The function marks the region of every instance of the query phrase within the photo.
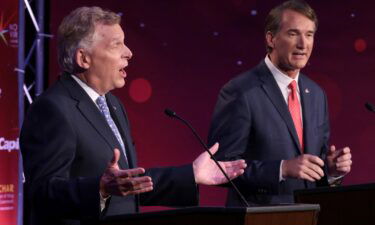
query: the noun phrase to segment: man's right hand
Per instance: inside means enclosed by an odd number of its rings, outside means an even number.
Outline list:
[[[119,169],[118,162],[120,158],[120,152],[118,149],[114,149],[114,154],[112,159],[109,163],[107,168],[101,178],[100,183],[100,191],[101,195],[105,198],[112,195],[123,196],[139,194],[153,190],[153,184],[150,176],[137,176],[145,173],[145,168],[138,168],[123,170]]]
[[[282,166],[282,174],[283,178],[295,178],[304,179],[313,182],[321,179],[324,175],[324,173],[321,167],[325,166],[324,165],[324,161],[318,157],[314,155],[306,154],[304,154],[289,160],[284,160]]]

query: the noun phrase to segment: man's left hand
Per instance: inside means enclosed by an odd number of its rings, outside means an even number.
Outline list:
[[[193,168],[196,184],[213,185],[217,185],[229,182],[228,181],[223,174],[214,161],[210,157],[210,156],[207,152],[203,152],[198,158],[194,160],[193,164]],[[245,169],[247,165],[246,166],[245,160],[235,160],[237,161],[219,162],[219,163],[226,173],[231,180],[243,174]],[[220,144],[216,143],[208,150],[214,155],[217,151]]]
[[[350,172],[352,163],[352,159],[351,161],[352,156],[349,147],[345,147],[341,149],[336,149],[335,145],[332,145],[329,150],[327,156],[328,171],[328,175],[334,177],[343,176]]]

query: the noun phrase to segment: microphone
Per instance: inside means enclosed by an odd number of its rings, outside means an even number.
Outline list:
[[[372,104],[368,102],[367,103],[366,101],[365,106],[369,111],[374,112],[375,112],[375,106]]]
[[[212,160],[214,160],[215,163],[221,171],[230,184],[241,199],[243,203],[246,207],[250,207],[250,206],[235,184],[230,179],[226,173],[217,160],[212,154],[209,150],[208,146],[205,144],[201,138],[197,133],[193,127],[185,120],[177,115],[173,110],[169,109],[165,109],[165,111],[164,111],[166,115],[172,118],[175,118],[182,122],[187,126],[188,126],[193,133],[194,135],[199,141],[205,150],[210,156]]]

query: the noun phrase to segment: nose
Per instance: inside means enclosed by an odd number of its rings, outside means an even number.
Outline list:
[[[305,36],[304,35],[300,35],[298,39],[297,46],[298,49],[305,49],[306,47],[307,41]]]
[[[122,57],[128,59],[126,60],[130,60],[132,58],[133,54],[131,50],[124,44],[124,50],[122,56]]]

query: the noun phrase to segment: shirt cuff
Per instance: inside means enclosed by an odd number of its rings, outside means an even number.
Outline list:
[[[101,212],[103,212],[103,209],[104,211],[106,205],[106,201],[111,197],[110,195],[107,197],[103,197],[101,193],[99,191],[100,199],[100,204]]]
[[[279,175],[279,182],[285,181],[285,179],[282,175],[282,167],[284,160],[281,160],[280,164]]]
[[[327,175],[328,184],[331,186],[337,186],[341,185],[342,179],[344,176],[345,175],[337,176],[329,176]]]

